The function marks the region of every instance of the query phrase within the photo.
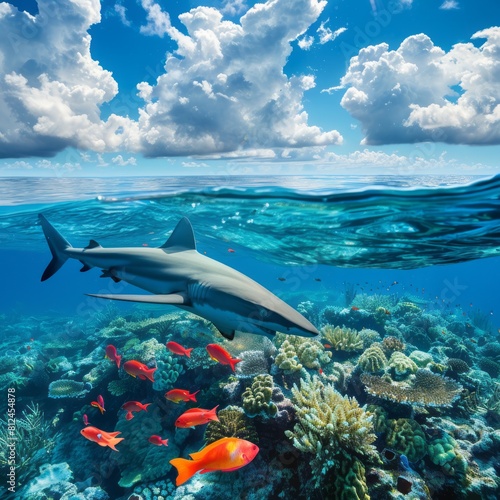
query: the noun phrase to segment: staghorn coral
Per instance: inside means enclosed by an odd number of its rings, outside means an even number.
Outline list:
[[[243,351],[239,356],[241,362],[236,365],[236,375],[241,379],[251,378],[257,375],[268,373],[269,370],[268,359],[263,351],[259,350]]]
[[[82,382],[71,380],[57,380],[50,383],[49,387],[48,398],[77,398],[82,397],[89,391],[88,386]]]
[[[387,359],[381,348],[376,345],[374,345],[364,351],[361,355],[358,361],[358,366],[365,372],[375,373],[380,372],[384,370],[387,364]]]
[[[343,459],[356,455],[364,455],[371,459],[375,459],[375,450],[371,443],[377,438],[373,432],[372,415],[363,409],[354,398],[342,397],[331,384],[324,384],[316,374],[312,378],[304,369],[301,373],[300,390],[295,383],[292,389],[293,400],[298,422],[292,431],[285,431],[286,436],[292,440],[295,447],[303,452],[312,453],[314,457],[311,464],[318,481]]]
[[[277,411],[277,406],[271,401],[273,390],[273,379],[271,375],[258,375],[253,380],[251,387],[247,387],[243,394],[242,393],[243,408],[247,416],[254,417],[258,415],[262,415],[267,417],[276,415]]]
[[[404,354],[396,350],[391,356],[388,363],[389,370],[391,375],[394,380],[402,380],[406,378],[410,375],[416,372],[418,369],[417,365],[408,357]]]
[[[333,325],[327,324],[321,329],[321,333],[326,342],[327,342],[336,350],[350,352],[363,349],[363,341],[358,332],[355,330],[347,328],[333,327]]]
[[[235,437],[247,440],[258,445],[259,439],[255,427],[251,419],[246,416],[244,410],[237,406],[228,406],[217,413],[219,421],[210,421],[206,428],[204,437],[208,444],[216,441],[224,437]]]
[[[302,365],[299,362],[297,354],[293,345],[286,339],[279,348],[275,361],[276,366],[287,374],[291,374],[299,371],[302,369]]]
[[[388,429],[386,441],[387,446],[406,456],[410,462],[415,462],[423,458],[427,451],[427,445],[424,432],[419,424],[414,420],[405,418],[401,418],[396,420],[389,420],[388,425]]]
[[[415,373],[415,378],[411,384],[394,384],[378,376],[363,374],[361,378],[362,383],[365,384],[367,392],[372,395],[400,403],[406,403],[427,406],[449,406],[462,390],[462,386],[453,380],[433,373],[425,369],[420,369]]]

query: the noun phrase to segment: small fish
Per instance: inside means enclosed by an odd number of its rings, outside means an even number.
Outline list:
[[[236,359],[231,356],[229,352],[228,352],[218,344],[209,344],[205,347],[209,355],[213,360],[218,362],[224,365],[230,365],[234,373],[235,371],[235,365],[243,360],[239,359]]]
[[[102,415],[105,411],[104,407],[97,402],[95,401],[93,401],[90,403],[92,407],[94,407],[98,408]]]
[[[122,356],[117,353],[117,351],[116,347],[110,344],[106,347],[105,352],[105,357],[115,362],[118,368],[120,368],[120,364],[121,362]]]
[[[351,308],[352,311],[358,311],[360,310],[359,307],[353,306]]]
[[[148,440],[149,442],[155,445],[160,446],[168,446],[168,439],[163,439],[158,435],[153,435],[148,438]]]
[[[332,348],[332,345],[325,343],[327,344],[323,344],[324,347],[328,349]]]
[[[154,382],[154,373],[157,368],[155,367],[150,369],[146,365],[135,360],[131,360],[124,363],[123,367],[126,373],[134,377],[138,377],[142,380],[148,379],[152,382]]]
[[[80,432],[85,438],[98,444],[104,447],[108,446],[115,451],[118,451],[115,446],[124,439],[115,437],[121,433],[119,431],[115,432],[106,432],[99,429],[95,427],[89,426],[81,430]]]
[[[283,282],[286,281],[286,278],[282,277],[278,277],[278,280]]]
[[[29,345],[27,345],[26,348],[28,351],[31,350],[31,346]]]
[[[104,408],[105,407],[104,400],[102,396],[103,395],[98,395],[97,400],[97,401],[102,408]]]
[[[30,342],[33,342],[34,340],[34,338],[30,338]],[[491,314],[493,314],[492,311]]]
[[[195,396],[199,391],[199,390],[191,394],[188,390],[178,389],[172,389],[165,394],[166,399],[178,404],[181,400],[185,402],[190,401],[196,402],[196,398]]]
[[[167,342],[166,346],[169,350],[175,354],[182,355],[189,357],[193,348],[185,348],[181,345],[173,341],[168,341],[170,342]]]
[[[386,315],[391,315],[391,312],[387,309],[384,310],[384,311]]]
[[[321,279],[319,278],[314,278],[315,281],[320,282],[321,282]]]
[[[323,375],[323,373],[324,373],[322,368],[319,368],[318,371],[319,375]]]
[[[252,443],[242,439],[231,437],[225,437],[210,444],[198,452],[190,454],[191,460],[180,458],[170,460],[170,464],[174,466],[178,471],[178,475],[176,481],[176,486],[180,486],[187,481],[195,474],[199,472],[203,473],[215,471],[233,471],[245,466],[253,460],[259,451],[259,447]]]
[[[231,253],[235,253],[235,250],[231,248],[228,248],[228,252]]]
[[[89,424],[88,416],[85,414],[83,414],[82,419],[85,426],[88,426]]]
[[[143,411],[147,412],[147,407],[152,403],[143,404],[137,401],[129,401],[125,403],[124,403],[121,408],[127,411],[126,416],[125,415],[126,420],[131,420],[133,417],[133,412],[136,412]]]
[[[210,421],[219,421],[216,412],[218,405],[211,410],[199,408],[195,408],[188,410],[178,417],[174,425],[179,428],[193,428],[198,425],[202,425],[206,424]]]

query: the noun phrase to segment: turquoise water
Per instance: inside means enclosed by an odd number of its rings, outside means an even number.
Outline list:
[[[100,301],[84,293],[138,293],[133,286],[100,278],[98,270],[80,273],[81,263],[69,260],[55,276],[41,284],[40,278],[51,257],[37,217],[41,212],[74,247],[85,247],[92,238],[104,247],[161,247],[181,217],[188,217],[193,227],[199,252],[241,271],[296,308],[322,331],[327,325],[377,332],[379,342],[394,335],[406,345],[402,351],[408,358],[414,351],[430,353],[434,372],[453,378],[467,394],[479,394],[477,384],[487,384],[492,398],[500,373],[500,258],[500,178],[455,177],[327,176],[323,177],[215,177],[92,179],[5,178],[0,181],[0,259],[2,263],[1,340],[4,354],[0,377],[3,396],[0,406],[3,415],[8,409],[8,390],[15,389],[15,410],[22,427],[33,413],[28,405],[36,404],[48,427],[34,448],[45,449],[46,457],[33,452],[26,464],[18,465],[24,449],[18,448],[16,493],[21,498],[57,498],[41,468],[43,464],[77,498],[128,498],[133,492],[152,499],[156,487],[164,498],[217,498],[219,482],[229,475],[235,479],[228,499],[251,489],[244,476],[261,479],[254,498],[276,498],[280,490],[307,498],[338,498],[345,485],[325,490],[320,486],[347,466],[356,469],[353,456],[365,467],[366,494],[374,498],[397,498],[397,477],[409,471],[383,461],[383,448],[390,448],[405,456],[405,446],[379,430],[374,445],[381,464],[348,446],[350,461],[324,465],[322,474],[309,464],[314,453],[293,446],[293,439],[285,437],[301,420],[291,412],[286,422],[267,414],[245,415],[252,420],[261,443],[257,458],[239,472],[199,475],[175,489],[175,472],[167,461],[200,449],[205,442],[202,429],[176,431],[172,424],[183,410],[163,398],[164,389],[178,385],[202,390],[201,404],[242,407],[242,394],[252,381],[222,365],[207,362],[206,343],[220,343],[236,356],[265,349],[263,337],[237,334],[232,345],[206,325],[170,306],[139,305]],[[410,458],[416,498],[442,498],[463,491],[474,466],[485,471],[479,485],[465,490],[482,498],[497,498],[498,486],[488,483],[499,448],[474,453],[472,440],[451,429],[458,424],[474,433],[498,434],[497,406],[482,412],[486,399],[468,413],[460,397],[445,408],[427,408],[427,413],[410,413],[405,405],[367,395],[368,382],[363,382],[360,357],[371,341],[353,352],[329,347],[331,341],[322,336],[322,344],[313,347],[332,354],[291,373],[276,362],[284,339],[274,339],[274,355],[266,354],[268,366],[259,373],[268,373],[277,389],[300,410],[290,388],[319,373],[342,396],[355,397],[359,404],[379,404],[391,422],[403,418],[417,422],[426,433],[426,453]],[[176,376],[157,389],[145,384],[128,387],[122,395],[112,394],[110,383],[131,378],[104,358],[104,348],[112,342],[125,359],[136,359]],[[150,433],[170,438],[169,448],[145,448],[119,407],[131,398],[155,404]],[[80,436],[83,412],[98,427],[122,432],[121,456]],[[61,380],[83,383],[92,379],[92,388],[60,399],[49,398],[49,384]],[[167,358],[165,343],[168,339],[195,347],[196,361]],[[456,453],[449,463],[433,455],[437,437],[438,433]],[[167,329],[133,326],[169,313]],[[449,358],[465,360],[470,371],[458,374],[446,367]],[[388,364],[385,372],[397,384],[412,384],[414,372],[396,378]],[[155,473],[139,475],[137,464],[147,467],[160,460],[166,464]],[[89,403],[101,393],[108,406],[103,416]],[[345,384],[334,380],[334,362],[345,371]],[[265,471],[278,460],[272,451],[277,445],[280,467],[267,477]],[[238,382],[236,395],[220,388]],[[298,485],[287,479],[291,471],[302,480]],[[126,446],[134,439],[140,444],[140,451]],[[102,475],[102,465],[109,464],[110,474]],[[43,496],[33,496],[33,490],[42,488]],[[84,467],[85,459],[93,464],[92,470]],[[288,452],[293,460],[283,467]],[[206,494],[196,493],[204,485]]]

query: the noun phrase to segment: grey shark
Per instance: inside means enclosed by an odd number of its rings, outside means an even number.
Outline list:
[[[84,266],[79,270],[84,273],[94,267],[102,269],[101,277],[108,277],[117,282],[122,280],[150,293],[133,295],[107,294],[87,294],[93,297],[125,301],[173,305],[191,312],[212,322],[225,338],[233,340],[236,331],[240,331],[269,336],[274,335],[277,331],[298,336],[313,337],[319,334],[318,330],[302,315],[271,292],[247,276],[198,252],[191,223],[184,217],[179,222],[165,244],[158,248],[104,248],[92,239],[85,248],[74,248],[50,223],[43,215],[39,213],[39,219],[53,257],[42,276],[41,281],[45,281],[57,272],[68,258],[79,260]]]

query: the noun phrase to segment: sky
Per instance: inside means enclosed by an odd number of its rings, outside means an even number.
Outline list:
[[[406,175],[436,173],[492,175],[500,172],[500,2],[485,0],[272,0],[262,3],[249,0],[38,0],[12,0],[0,3],[0,176],[83,176],[297,174],[385,174]]]

